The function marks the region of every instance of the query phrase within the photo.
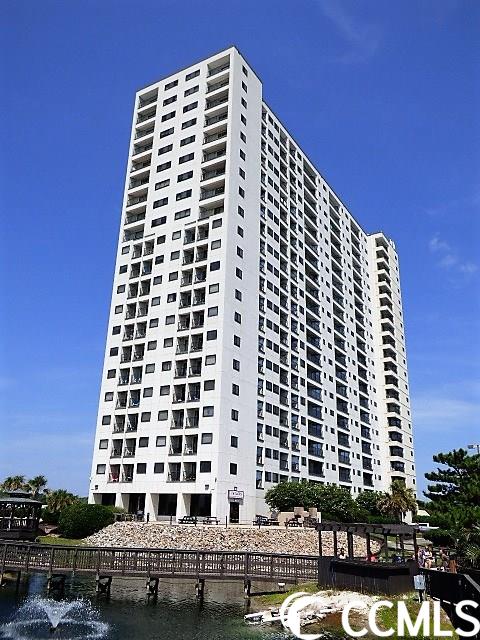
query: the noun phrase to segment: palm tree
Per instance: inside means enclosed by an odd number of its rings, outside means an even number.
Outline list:
[[[394,517],[401,523],[403,520],[405,514],[409,511],[415,514],[418,508],[415,493],[413,489],[407,488],[403,482],[397,480],[392,483],[390,491],[380,498],[377,505],[381,512]]]
[[[28,481],[28,485],[32,492],[32,497],[35,498],[41,493],[44,492],[48,482],[45,476],[41,475],[38,475]]]
[[[47,509],[52,513],[57,513],[61,512],[64,508],[68,506],[77,500],[77,497],[69,492],[63,489],[58,489],[49,492],[47,496]]]
[[[8,477],[3,481],[2,486],[3,491],[13,491],[25,488],[25,476],[21,475],[13,476]]]

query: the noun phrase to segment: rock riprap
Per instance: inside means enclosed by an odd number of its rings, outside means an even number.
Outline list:
[[[250,528],[194,525],[168,525],[153,523],[117,522],[84,540],[86,545],[108,547],[153,548],[195,550],[242,551],[270,553],[283,553],[295,555],[318,555],[318,534],[314,529]],[[325,531],[322,535],[323,555],[333,555],[333,534]],[[366,543],[364,537],[354,536],[354,550],[357,557],[366,557]],[[338,533],[338,547],[347,549],[346,533]]]

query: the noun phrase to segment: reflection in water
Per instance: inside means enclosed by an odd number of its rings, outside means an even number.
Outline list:
[[[158,599],[149,601],[145,593],[145,584],[144,580],[114,578],[111,599],[96,598],[93,578],[78,578],[67,580],[65,593],[61,600],[41,597],[46,593],[46,576],[36,574],[23,582],[21,591],[16,595],[14,586],[9,586],[0,591],[0,638],[7,640],[92,640],[98,638],[117,640],[281,640],[292,637],[278,627],[247,627],[243,618],[246,611],[241,582],[207,581],[204,600],[201,604],[195,597],[194,580],[160,580]]]

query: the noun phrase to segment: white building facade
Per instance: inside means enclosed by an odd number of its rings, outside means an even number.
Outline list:
[[[367,235],[264,102],[259,78],[234,46],[139,91],[136,96],[90,482],[90,501],[148,513],[151,520],[211,515],[223,520],[246,522],[267,511],[264,492],[280,481],[333,483],[349,488],[354,495],[365,490],[386,490],[396,477],[415,488],[415,473],[398,262],[394,244],[382,234]]]

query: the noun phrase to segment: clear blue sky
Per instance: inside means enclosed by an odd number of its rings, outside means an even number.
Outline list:
[[[1,364],[0,475],[46,473],[52,486],[86,494],[91,454],[134,93],[136,89],[231,44],[236,44],[263,81],[265,99],[368,231],[383,230],[396,241],[400,255],[420,485],[433,453],[480,440],[479,362],[480,196],[479,169],[479,63],[480,4],[473,0],[424,0],[399,2],[327,0],[156,1],[92,0],[3,0],[0,38],[1,92],[0,208],[2,215],[0,354]]]

